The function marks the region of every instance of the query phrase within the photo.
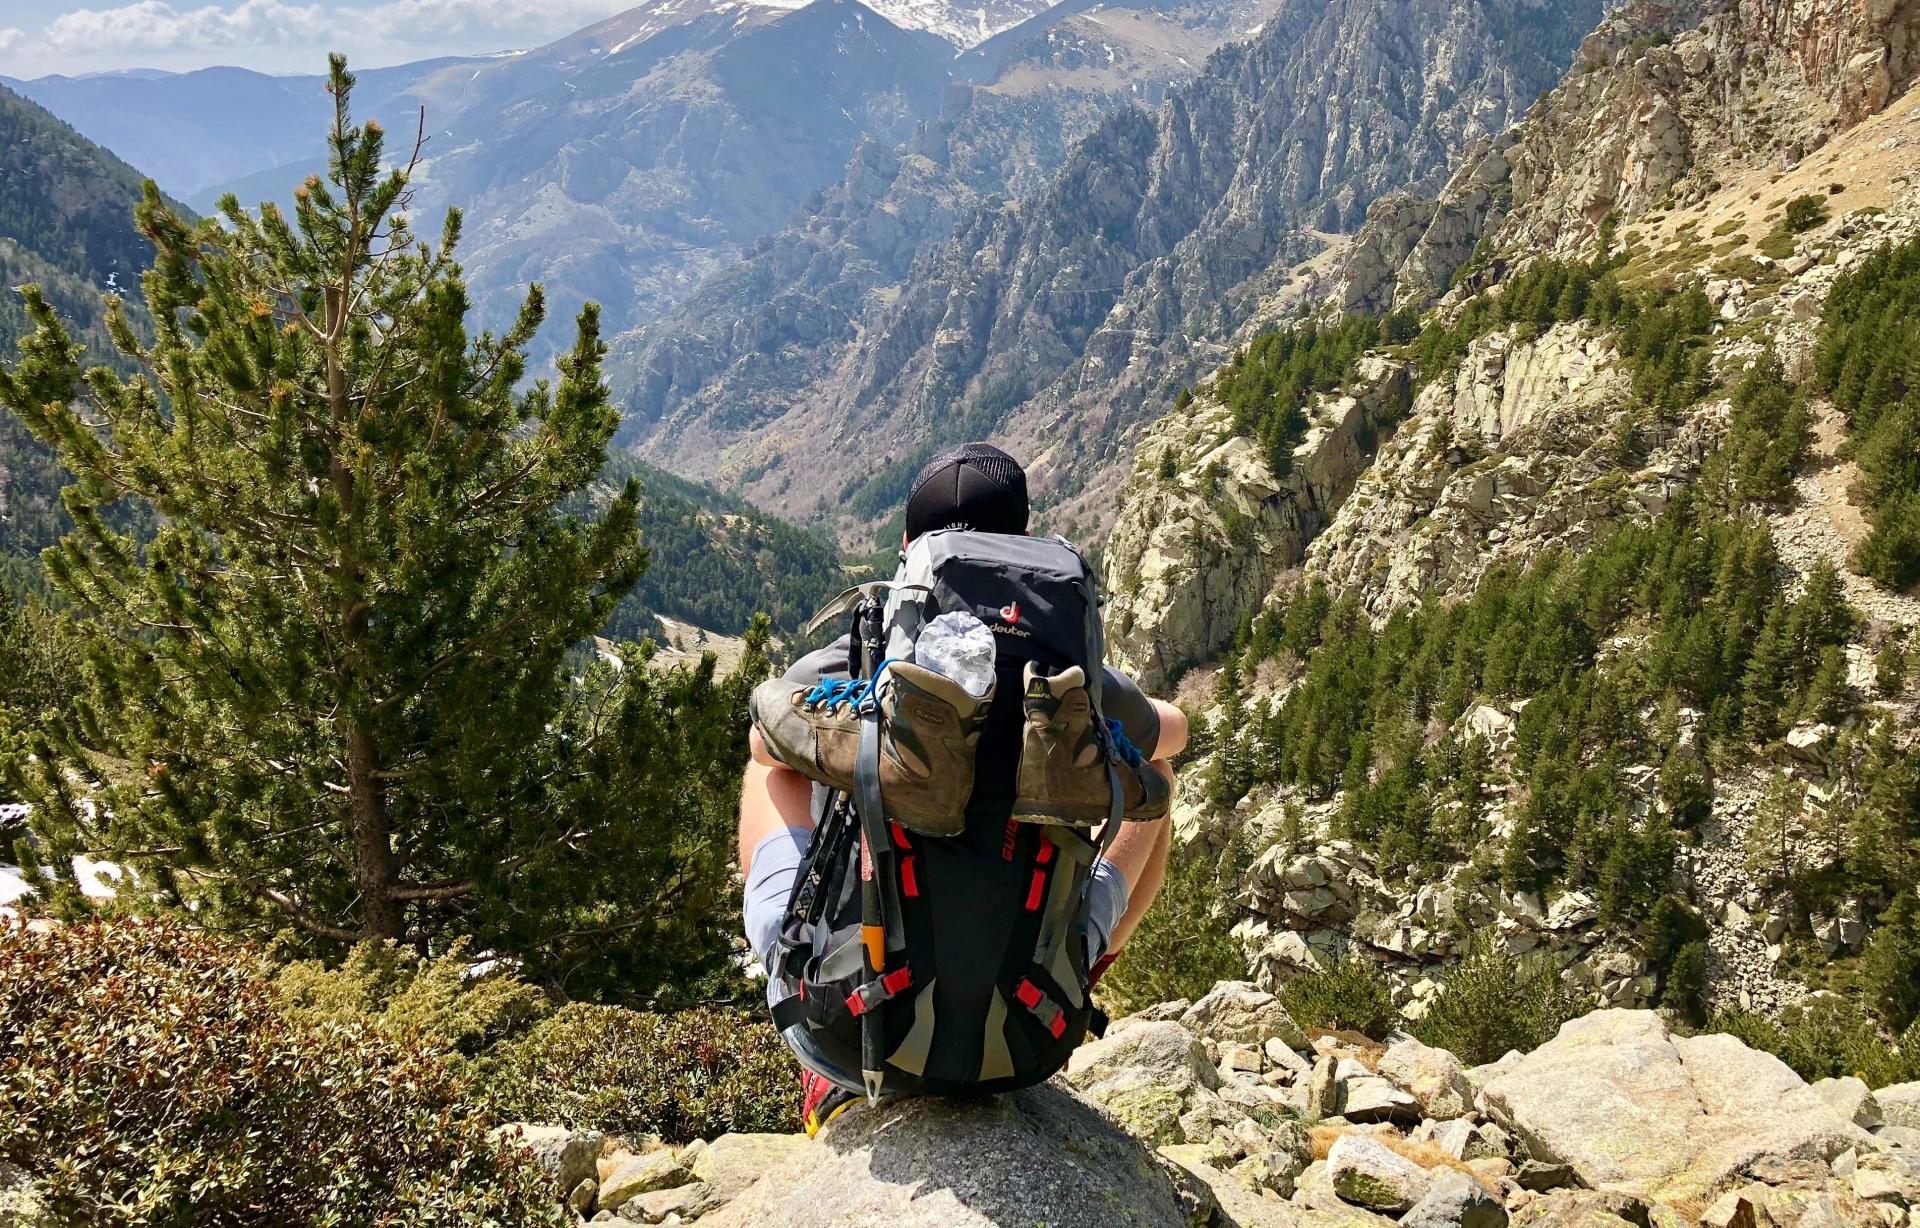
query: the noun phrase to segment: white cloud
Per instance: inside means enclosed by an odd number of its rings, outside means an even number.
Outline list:
[[[424,42],[435,38],[495,31],[510,32],[541,31],[553,36],[632,7],[635,0],[389,0],[357,14],[372,30],[385,37],[404,42]]]
[[[404,44],[431,44],[443,39],[491,34],[551,37],[630,7],[634,0],[390,0],[367,7],[338,8],[278,0],[245,0],[233,7],[210,4],[180,9],[162,0],[141,0],[115,8],[76,10],[56,18],[47,26],[41,40],[59,52],[143,51],[151,54],[218,48],[269,47],[310,44],[320,41],[362,43],[371,40]],[[0,52],[11,50],[26,37],[23,30],[0,31]]]
[[[218,63],[237,64],[267,72],[318,72],[318,50],[343,50],[361,67],[443,55],[485,53],[539,45],[649,0],[104,0],[90,0],[95,7],[73,9],[40,25],[0,28],[0,72],[31,77],[50,72],[78,73],[137,67],[185,70]],[[670,12],[686,0],[651,0]],[[761,3],[798,4],[806,0],[756,0]],[[0,13],[11,7],[11,0],[0,0]]]
[[[156,52],[223,47],[246,47],[307,43],[332,36],[336,24],[320,5],[293,5],[274,0],[246,0],[229,10],[211,4],[182,11],[160,0],[141,0],[133,4],[106,10],[79,9],[56,18],[45,30],[44,40],[58,51],[142,50]]]

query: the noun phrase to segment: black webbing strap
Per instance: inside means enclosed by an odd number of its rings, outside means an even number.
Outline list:
[[[889,927],[886,907],[888,882],[892,872],[891,844],[886,828],[880,779],[881,714],[876,692],[880,681],[876,676],[866,701],[868,706],[861,723],[861,738],[855,765],[855,808],[871,865],[862,878],[862,940],[866,981],[876,981],[884,974]],[[865,1011],[861,1018],[863,1080],[870,1103],[878,1100],[885,1050],[882,1011]]]

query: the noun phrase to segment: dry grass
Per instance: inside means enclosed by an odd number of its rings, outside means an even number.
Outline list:
[[[1381,1130],[1357,1126],[1321,1126],[1311,1127],[1310,1136],[1314,1160],[1325,1160],[1335,1140],[1344,1134],[1359,1134],[1373,1139],[1424,1169],[1448,1168],[1464,1174],[1471,1178],[1491,1195],[1499,1197],[1501,1192],[1476,1173],[1462,1160],[1455,1158],[1432,1143],[1408,1139],[1391,1127]]]
[[[1378,1073],[1378,1063],[1387,1050],[1384,1044],[1355,1031],[1309,1027],[1304,1029],[1310,1040],[1329,1038],[1339,1043],[1345,1051],[1340,1055],[1353,1059],[1372,1073]]]

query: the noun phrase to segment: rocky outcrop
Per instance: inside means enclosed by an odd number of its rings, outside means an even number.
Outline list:
[[[1920,1135],[1896,1125],[1862,1125],[1876,1096],[1837,1079],[1810,1087],[1779,1062],[1724,1035],[1678,1037],[1652,1012],[1604,1011],[1573,1021],[1543,1047],[1470,1072],[1452,1054],[1400,1036],[1384,1047],[1346,1033],[1305,1035],[1275,998],[1244,982],[1223,982],[1197,1001],[1166,1002],[1116,1022],[1105,1039],[1088,1042],[1050,1085],[974,1100],[915,1099],[847,1109],[811,1141],[797,1135],[733,1134],[675,1149],[645,1140],[637,1154],[588,1132],[512,1126],[552,1158],[599,1151],[598,1179],[574,1191],[573,1206],[592,1221],[752,1228],[1084,1225],[1103,1228],[1506,1228],[1511,1225],[1758,1228],[1762,1225],[1899,1228],[1920,1195]],[[1412,1107],[1392,1121],[1361,1122],[1355,1107],[1389,1093]],[[1896,1106],[1907,1089],[1886,1088],[1879,1098]],[[577,1174],[549,1168],[557,1189]]]
[[[1582,1184],[1669,1202],[1697,1201],[1767,1162],[1826,1162],[1869,1141],[1870,1135],[1835,1110],[1777,1058],[1754,1052],[1727,1035],[1673,1036],[1658,1016],[1647,1012],[1600,1011],[1567,1024],[1553,1042],[1503,1068],[1481,1088],[1481,1101],[1491,1116],[1523,1139],[1537,1158],[1567,1164]]]
[[[1643,454],[1624,453],[1618,443],[1636,409],[1612,340],[1582,325],[1560,325],[1538,334],[1506,329],[1476,340],[1458,369],[1427,384],[1415,399],[1403,429],[1392,436],[1308,553],[1302,579],[1323,579],[1335,592],[1358,591],[1377,614],[1419,599],[1430,592],[1467,592],[1485,571],[1504,562],[1529,560],[1553,545],[1580,546],[1610,520],[1659,510],[1673,491],[1692,479],[1711,439],[1708,420],[1657,430],[1642,442]]]
[[[1431,200],[1401,200],[1368,219],[1332,284],[1335,301],[1372,311],[1409,303],[1425,306],[1449,289],[1479,243],[1490,254],[1524,261],[1544,252],[1573,257],[1589,254],[1606,218],[1625,226],[1661,210],[1702,205],[1745,173],[1794,169],[1842,131],[1882,112],[1920,77],[1920,12],[1896,0],[1745,0],[1721,6],[1686,0],[1639,0],[1619,7],[1582,44],[1573,72],[1517,125],[1484,147],[1466,148],[1451,181]]]
[[[1459,866],[1411,891],[1398,890],[1379,878],[1371,858],[1348,842],[1334,840],[1303,853],[1275,843],[1247,870],[1241,900],[1245,915],[1234,931],[1247,953],[1259,984],[1272,989],[1303,973],[1325,969],[1343,957],[1356,956],[1377,964],[1392,987],[1395,1005],[1409,1018],[1421,1018],[1450,968],[1475,941],[1496,943],[1509,953],[1545,959],[1586,997],[1606,1005],[1633,1006],[1649,1003],[1657,985],[1643,959],[1629,945],[1599,926],[1597,901],[1584,892],[1567,892],[1547,905],[1533,892],[1505,892]],[[1464,1093],[1443,1066],[1432,1068],[1411,1048],[1391,1060],[1402,1068],[1381,1070],[1420,1098],[1428,1116],[1444,1120]],[[1506,719],[1493,709],[1478,709],[1466,719],[1508,737],[1493,718]],[[1276,820],[1268,807],[1248,819],[1253,830],[1266,830]],[[1492,820],[1497,831],[1503,818],[1497,811]]]
[[[1229,643],[1245,614],[1257,608],[1280,575],[1301,562],[1309,545],[1346,500],[1380,443],[1405,413],[1411,396],[1411,374],[1401,362],[1368,360],[1347,395],[1324,399],[1311,408],[1309,429],[1294,452],[1292,471],[1280,481],[1252,441],[1233,433],[1231,413],[1203,393],[1187,410],[1156,423],[1141,446],[1128,499],[1108,544],[1106,587],[1111,594],[1106,619],[1110,653],[1149,687],[1162,686]]]

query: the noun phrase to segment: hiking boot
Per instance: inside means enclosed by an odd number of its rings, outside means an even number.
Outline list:
[[[881,718],[880,786],[888,817],[908,829],[934,838],[956,836],[965,829],[965,810],[974,784],[974,757],[992,695],[977,698],[951,679],[907,661],[890,663],[879,687]],[[831,788],[853,794],[863,711],[868,690],[862,683],[832,682],[809,688],[776,678],[756,688],[751,701],[752,716],[770,753],[781,763]]]
[[[817,1137],[820,1131],[844,1111],[864,1098],[863,1094],[849,1091],[812,1072],[802,1072],[802,1122],[804,1131],[809,1139]]]
[[[1083,670],[1078,665],[1048,677],[1029,662],[1024,673],[1025,730],[1016,791],[1015,816],[1024,820],[1093,827],[1108,820],[1111,802],[1107,744],[1096,724]],[[1165,778],[1136,753],[1118,753],[1115,764],[1123,794],[1124,818],[1141,820],[1163,818],[1170,804],[1170,788]]]

